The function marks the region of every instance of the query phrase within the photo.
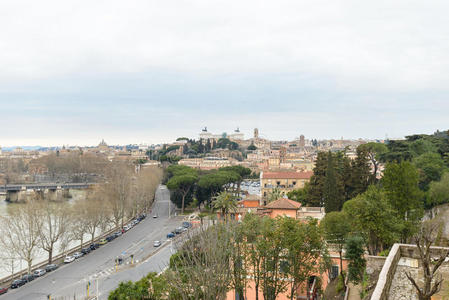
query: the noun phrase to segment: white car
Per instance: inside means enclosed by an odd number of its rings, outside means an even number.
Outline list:
[[[75,256],[66,256],[64,260],[64,263],[70,263],[74,261],[75,260]]]
[[[161,242],[159,241],[154,241],[153,246],[155,247],[157,247],[161,246]]]
[[[74,259],[77,259],[83,256],[84,254],[80,252],[76,252],[72,255],[76,258]]]
[[[46,274],[46,270],[44,269],[38,269],[36,270],[35,270],[33,274],[35,277],[39,277],[44,275]]]

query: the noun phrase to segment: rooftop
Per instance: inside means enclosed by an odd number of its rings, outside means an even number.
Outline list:
[[[283,209],[298,210],[301,206],[302,205],[298,202],[285,198],[281,198],[277,200],[270,203],[265,206],[265,208],[274,209]]]
[[[311,179],[309,178],[313,175],[313,171],[299,172],[295,172],[290,171],[286,172],[262,172],[262,179]]]

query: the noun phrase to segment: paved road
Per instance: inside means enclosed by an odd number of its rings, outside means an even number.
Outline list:
[[[167,233],[181,224],[181,218],[172,217],[168,219],[169,193],[165,186],[160,186],[156,193],[156,198],[152,214],[157,213],[158,218],[154,219],[151,214],[136,226],[120,237],[70,264],[62,266],[58,269],[15,290],[10,290],[5,295],[0,296],[0,300],[7,299],[47,299],[47,295],[51,294],[53,299],[83,299],[87,294],[86,284],[91,281],[90,296],[97,294],[97,282],[100,299],[106,299],[110,291],[117,287],[120,281],[132,280],[136,281],[151,271],[159,272],[167,266],[172,250],[171,243],[165,237]],[[116,272],[114,261],[116,257],[121,256],[129,260],[131,253],[138,262],[135,266],[123,265]],[[160,240],[165,243],[157,249],[152,246],[154,240]],[[171,210],[175,206],[170,203]]]

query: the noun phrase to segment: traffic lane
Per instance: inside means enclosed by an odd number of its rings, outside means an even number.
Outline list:
[[[168,214],[168,203],[163,203],[169,196],[168,190],[157,190],[155,203],[161,202],[156,208],[158,212],[167,212],[167,216],[160,215],[155,220],[151,217],[145,219],[136,226],[120,237],[96,250],[82,258],[70,264],[62,266],[57,270],[33,281],[20,288],[15,290],[11,290],[0,299],[38,299],[39,295],[45,297],[55,289],[55,286],[60,287],[68,286],[77,281],[82,280],[90,274],[94,274],[109,266],[114,264],[114,258],[129,249],[129,245],[137,242],[150,234],[152,239],[155,233],[154,238],[160,239],[164,237],[165,233],[165,229],[178,224],[179,220],[167,218]],[[150,250],[150,247],[145,248]],[[65,275],[70,273],[70,276]]]
[[[76,281],[69,287],[63,288],[52,294],[53,298],[73,297],[74,296],[78,298],[85,297],[87,296],[87,289],[88,281],[90,282],[89,289],[89,296],[97,295],[97,283],[100,296],[100,299],[106,299],[111,291],[117,288],[120,282],[127,281],[136,281],[147,275],[150,272],[156,272],[158,273],[165,269],[168,264],[172,252],[168,243],[164,247],[160,248],[157,252],[142,263],[135,267],[121,270],[116,273],[111,273],[104,277],[92,278],[88,280],[84,279]]]
[[[169,261],[172,254],[170,249],[170,245],[167,245],[153,256],[141,264],[136,267],[117,273],[105,278],[98,281],[99,289],[100,299],[107,299],[110,292],[117,288],[120,282],[131,280],[132,281],[137,281],[151,272],[159,273],[165,269],[169,264]]]
[[[156,226],[166,223],[155,220],[148,222],[150,226],[138,228],[139,224],[122,236],[124,239],[119,238],[105,245],[70,264],[64,265],[58,269],[15,290],[11,290],[0,299],[37,299],[40,295],[46,299],[48,294],[60,293],[60,288],[69,291],[65,296],[72,296],[85,290],[77,287],[78,284],[84,286],[83,282],[86,282],[91,277],[115,266],[115,258],[123,253],[129,253],[130,244],[126,238],[130,232],[134,229],[133,237],[130,233],[131,241],[140,236],[144,236],[147,243],[143,246],[144,250],[141,254],[137,253],[135,259],[141,259],[157,249],[152,246],[154,239],[162,240],[166,234],[165,230],[154,230]],[[168,225],[161,228],[170,228],[181,222],[178,219],[168,220]]]

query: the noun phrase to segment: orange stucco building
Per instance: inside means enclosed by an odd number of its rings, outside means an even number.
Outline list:
[[[243,200],[239,202],[237,210],[231,214],[231,218],[237,220],[241,220],[246,213],[251,212],[264,216],[268,216],[271,218],[282,217],[286,217],[298,219],[304,219],[311,217],[320,220],[325,216],[324,209],[319,207],[302,207],[300,203],[286,198],[281,198],[264,206],[256,206],[258,199],[253,199]],[[322,290],[325,290],[330,280],[337,276],[340,271],[340,261],[338,253],[331,251],[330,254],[331,256],[332,266],[330,274],[326,272],[322,274],[316,274],[315,276],[321,278],[321,286]],[[296,299],[312,300],[317,299],[316,289],[314,277],[313,276],[307,286],[300,287],[298,290]],[[245,291],[245,299],[256,299],[255,293],[256,294],[254,283],[250,281]],[[290,300],[289,291],[279,294],[277,299],[282,300]],[[227,300],[237,300],[236,296],[234,291],[229,291],[227,295]],[[343,259],[343,269],[347,270],[347,261]],[[262,291],[259,291],[259,299],[263,299]]]

